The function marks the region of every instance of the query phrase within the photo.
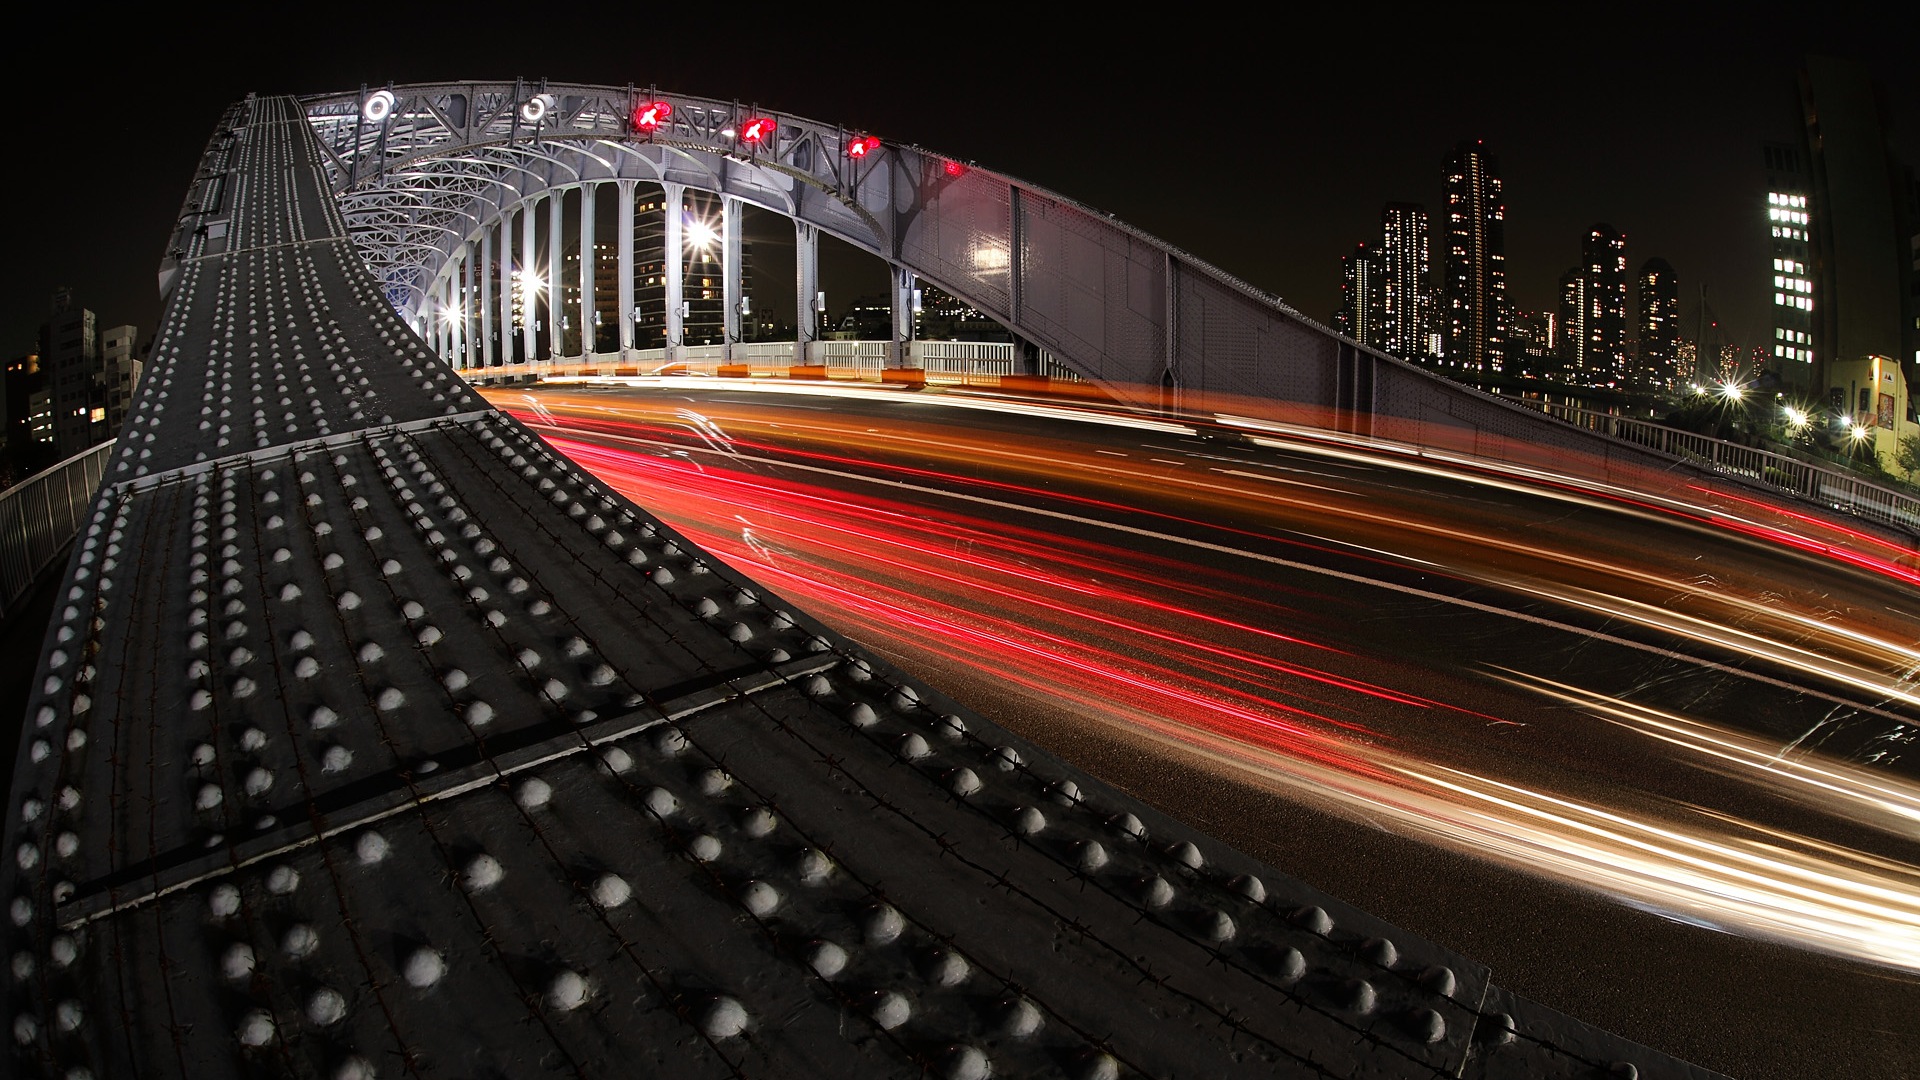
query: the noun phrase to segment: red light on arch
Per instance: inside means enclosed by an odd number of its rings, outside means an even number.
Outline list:
[[[672,111],[671,103],[664,101],[652,101],[639,104],[633,113],[632,122],[635,131],[651,134],[670,119]]]
[[[949,160],[944,162],[944,171],[947,176],[954,177],[958,177],[962,175],[966,172],[966,167],[958,161]]]
[[[850,158],[864,158],[881,146],[880,140],[870,136],[858,136],[848,140],[845,151]]]
[[[742,141],[749,143],[758,143],[771,140],[777,125],[771,118],[758,117],[747,120],[740,129],[740,137]]]

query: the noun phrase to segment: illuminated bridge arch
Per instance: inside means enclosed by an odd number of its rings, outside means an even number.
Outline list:
[[[327,157],[325,168],[353,236],[404,318],[432,336],[427,316],[460,302],[456,278],[484,235],[517,210],[530,222],[535,201],[583,184],[644,182],[705,192],[787,216],[796,223],[800,253],[796,318],[802,343],[815,337],[808,266],[811,234],[823,231],[883,260],[892,270],[895,337],[904,339],[912,286],[922,279],[972,305],[1065,366],[1128,397],[1161,400],[1163,391],[1216,391],[1366,411],[1379,390],[1373,368],[1384,358],[1340,337],[1269,296],[1105,214],[1013,178],[913,146],[885,144],[858,158],[847,153],[855,132],[777,111],[758,112],[730,102],[627,88],[570,84],[465,82],[417,85],[301,99]],[[649,132],[635,128],[636,106],[665,102],[664,122]],[[770,137],[749,142],[746,127],[755,118],[773,121]],[[448,349],[484,363],[476,343],[442,340]],[[730,339],[738,337],[737,292],[727,297]],[[1405,368],[1429,395],[1438,382]],[[559,202],[547,198],[556,227]],[[497,318],[494,297],[482,315]]]

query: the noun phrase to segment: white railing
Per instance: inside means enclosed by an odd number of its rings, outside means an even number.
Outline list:
[[[1920,529],[1920,496],[1888,488],[1845,470],[1669,427],[1654,421],[1634,419],[1571,406],[1515,397],[1507,399],[1542,411],[1568,423],[1682,459],[1721,474],[1734,476],[1821,502],[1864,518]]]
[[[949,385],[998,386],[1001,377],[1016,373],[1014,347],[1009,343],[917,341],[911,343],[910,354],[924,370],[928,382]]]
[[[38,473],[0,493],[0,615],[10,614],[15,604],[78,531],[86,516],[87,508],[99,485],[115,442],[110,440]]]
[[[805,353],[808,364],[826,367],[831,372],[853,372],[857,378],[871,373],[875,377],[888,366],[893,353],[893,343],[886,341],[815,341],[807,344]]]

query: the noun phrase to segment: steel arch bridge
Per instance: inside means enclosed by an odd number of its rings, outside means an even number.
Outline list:
[[[834,125],[730,102],[634,88],[524,81],[405,85],[300,100],[325,154],[325,175],[354,239],[405,320],[467,367],[499,361],[432,323],[435,313],[461,310],[463,280],[479,291],[470,267],[498,233],[504,259],[517,212],[530,245],[536,201],[549,201],[553,238],[560,232],[558,193],[583,186],[648,182],[762,208],[792,218],[796,229],[796,324],[801,345],[814,338],[814,237],[828,233],[885,262],[890,269],[896,364],[909,322],[914,282],[928,281],[1006,326],[1016,338],[1130,403],[1160,407],[1188,392],[1231,394],[1334,410],[1370,430],[1373,417],[1454,424],[1542,441],[1571,438],[1538,418],[1344,339],[1268,294],[1106,214],[1024,181],[915,146],[888,143],[856,157],[848,149],[864,136]],[[727,259],[727,340],[738,340],[738,256]],[[656,102],[668,106],[657,129],[636,130],[636,107]],[[623,347],[631,342],[631,291],[624,291],[620,321]],[[502,298],[480,305],[480,319],[509,318]],[[773,122],[768,137],[746,140],[753,119]],[[587,324],[592,281],[582,280],[581,325]],[[666,314],[671,345],[679,312],[669,298]]]
[[[33,687],[6,814],[7,991],[13,1073],[76,1080],[113,1076],[637,1075],[1243,1076],[1248,1077],[1706,1075],[1497,988],[1486,968],[1294,881],[1047,755],[799,613],[565,461],[531,432],[488,407],[398,318],[394,277],[460,232],[486,186],[462,165],[449,205],[383,232],[355,177],[399,174],[405,141],[388,130],[329,145],[312,99],[252,97],[229,108],[206,149],[161,275],[168,300],[148,368],[66,572]],[[423,108],[444,131],[486,129],[531,99],[486,99],[457,126],[450,99]],[[540,115],[588,116],[554,88]],[[525,161],[472,166],[529,176]]]

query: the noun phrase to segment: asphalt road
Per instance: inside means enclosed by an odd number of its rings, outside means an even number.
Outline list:
[[[1502,986],[1733,1077],[1913,1077],[1920,1054],[1920,755],[1909,754],[1920,715],[1920,586],[1910,559],[1866,536],[1688,490],[1683,482],[1644,494],[1451,465],[1243,424],[1169,423],[953,394],[749,387],[682,378],[647,386],[491,393],[582,465],[769,588],[1060,756],[1296,876],[1489,965]]]

